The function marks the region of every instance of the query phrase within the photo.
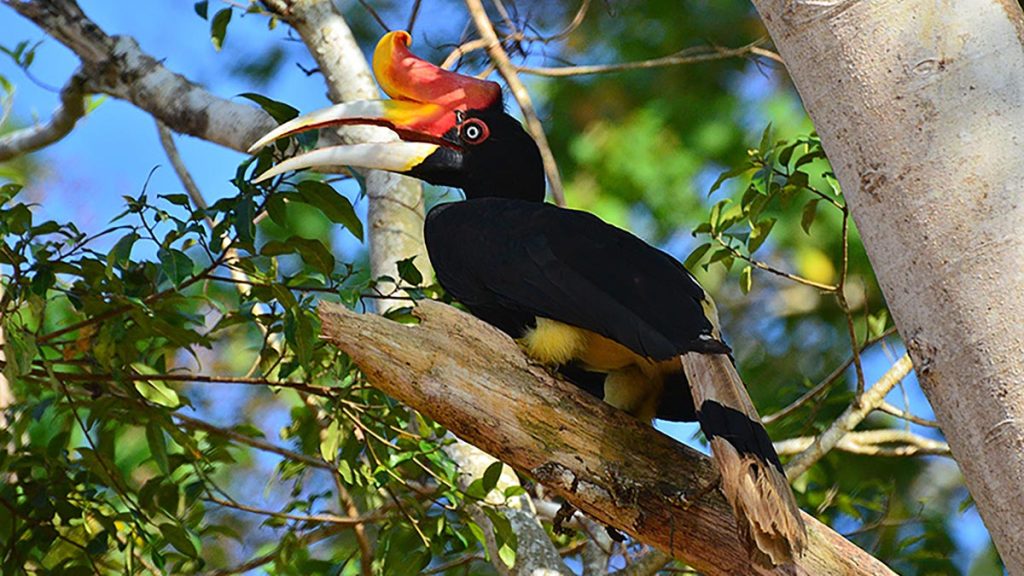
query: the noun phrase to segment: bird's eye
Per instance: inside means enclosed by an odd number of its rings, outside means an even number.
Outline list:
[[[460,134],[461,138],[465,143],[475,145],[484,142],[489,136],[489,127],[482,121],[475,118],[471,118],[464,121],[460,127]]]

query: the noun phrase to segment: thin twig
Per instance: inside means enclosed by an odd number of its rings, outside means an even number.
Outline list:
[[[376,522],[385,517],[377,514],[353,517],[343,517],[331,514],[299,515],[263,509],[226,500],[210,495],[203,499],[220,506],[258,515],[309,523],[323,523],[347,526],[360,526],[364,524]]]
[[[918,425],[933,428],[940,428],[938,422],[917,416],[905,410],[901,409],[886,402],[882,402],[877,409],[882,412]]]
[[[737,48],[705,47],[693,47],[668,56],[639,61],[609,64],[550,67],[539,67],[517,66],[516,70],[521,73],[549,77],[566,77],[610,73],[682,65],[754,55],[765,57],[781,62],[781,58],[775,53],[757,46],[762,40]]]
[[[788,415],[808,402],[839,379],[853,363],[853,356],[851,355],[820,382],[791,403],[778,411],[762,418],[762,422],[766,424],[772,423]],[[896,333],[896,327],[890,327],[880,335],[864,343],[861,351],[865,350],[872,345]]]
[[[230,430],[213,425],[201,420],[178,413],[173,413],[172,417],[185,427],[202,430],[267,452],[273,453],[288,459],[305,464],[309,466],[330,471],[335,469],[322,460],[303,454]]]
[[[759,269],[787,279],[797,283],[812,287],[827,292],[835,292],[836,286],[817,282],[804,277],[775,268],[763,262],[743,253],[725,240],[720,233],[712,236],[720,245],[728,250],[733,256],[742,260]]]

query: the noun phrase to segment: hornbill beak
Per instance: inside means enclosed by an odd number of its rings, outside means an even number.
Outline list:
[[[392,100],[374,100],[343,103],[293,119],[265,135],[250,147],[249,152],[253,153],[280,138],[319,128],[356,124],[384,126],[399,134],[400,141],[346,145],[318,149],[287,159],[257,177],[253,182],[260,182],[288,171],[327,165],[341,165],[403,173],[420,172],[442,173],[459,171],[462,167],[462,149],[457,134],[463,112],[488,108],[501,102],[501,88],[495,83],[447,71],[412,54],[409,49],[411,38],[407,32],[396,31],[387,34],[378,42],[373,59],[374,73],[381,87]]]

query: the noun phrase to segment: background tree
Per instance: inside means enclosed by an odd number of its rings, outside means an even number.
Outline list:
[[[599,523],[577,514],[564,521],[568,534],[552,533],[558,505],[541,486],[454,444],[428,415],[411,411],[371,387],[346,355],[319,340],[318,301],[340,302],[361,310],[377,301],[440,297],[416,241],[397,249],[390,239],[419,234],[419,188],[370,174],[348,180],[301,175],[262,189],[246,179],[271,157],[253,158],[171,134],[177,131],[239,152],[279,120],[324,104],[324,80],[331,99],[365,98],[365,63],[351,47],[370,49],[385,28],[412,28],[421,52],[473,73],[497,62],[534,129],[542,125],[565,182],[551,193],[648,238],[690,265],[719,302],[744,377],[794,473],[800,505],[902,573],[1000,573],[999,564],[915,382],[906,359],[834,175],[753,8],[739,0],[706,5],[495,2],[485,19],[477,2],[359,3],[340,11],[331,2],[197,3],[192,11],[170,4],[151,16],[63,0],[4,0],[1,16],[23,35],[2,40],[10,60],[0,71],[7,104],[0,153],[4,336],[3,432],[0,538],[4,573],[164,571],[171,573],[525,573],[530,565],[586,574],[679,572],[686,568],[632,541],[614,542]],[[73,162],[76,151],[84,151],[101,166],[96,174]],[[50,122],[29,115],[64,100]],[[427,189],[426,204],[453,197],[451,191]],[[691,438],[694,427],[664,427],[673,437]],[[74,189],[85,189],[90,201],[74,204]],[[524,531],[538,517],[545,530]],[[407,309],[388,314],[402,322]]]

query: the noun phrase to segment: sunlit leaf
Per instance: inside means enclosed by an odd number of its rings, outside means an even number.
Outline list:
[[[220,10],[216,13],[212,21],[210,30],[211,38],[214,48],[218,51],[222,48],[226,34],[228,25],[232,16],[232,9],[229,7]]]
[[[297,187],[301,198],[307,203],[316,207],[333,222],[342,225],[361,241],[363,240],[363,230],[362,223],[358,218],[350,201],[345,197],[335,191],[330,185],[314,180],[306,180],[299,183]]]

